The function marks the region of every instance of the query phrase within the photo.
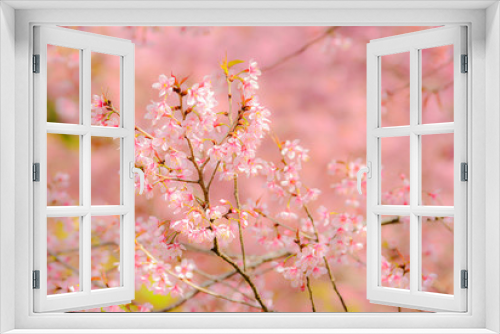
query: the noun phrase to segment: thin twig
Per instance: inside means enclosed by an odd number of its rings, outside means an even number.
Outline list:
[[[213,171],[208,184],[207,187],[208,191],[209,190],[216,174],[218,169],[221,162],[220,160],[219,160],[216,165]]]
[[[232,302],[237,303],[256,308],[260,308],[262,307],[252,304],[248,303],[244,301],[236,300],[209,290],[204,287],[198,285],[183,277],[181,277],[169,269],[165,268],[165,270],[168,274],[185,283],[195,289],[199,291],[217,298],[223,299]],[[158,263],[158,260],[147,250],[146,250],[142,244],[136,241],[136,244],[140,250],[144,252],[149,259],[154,262]]]
[[[257,209],[254,209],[254,211],[263,217],[267,219],[268,219],[275,224],[280,226],[291,231],[296,232],[297,232],[297,229],[289,226],[279,221],[274,218],[267,215],[261,211]],[[311,241],[316,241],[318,240],[314,237],[304,232],[300,231],[299,230],[299,234],[303,236],[308,239],[313,240]]]
[[[383,226],[388,225],[401,223],[400,217],[399,216],[393,219],[381,222],[382,227]]]
[[[170,177],[159,174],[152,174],[154,175],[163,178],[165,180],[181,182],[192,183],[196,183],[197,185],[198,181],[196,180],[187,180],[183,179],[175,178]]]
[[[312,291],[310,284],[310,280],[308,275],[306,278],[306,284],[312,309],[313,312],[316,312],[316,308],[314,302]]]
[[[332,287],[334,291],[337,295],[342,305],[345,312],[349,312],[343,298],[336,285],[334,277],[328,262],[326,256],[322,256],[329,275],[330,280],[332,284]],[[308,217],[311,221],[312,226],[317,240],[319,240],[319,231],[318,231],[313,218],[307,206],[305,204],[303,207]]]
[[[78,269],[67,263],[67,261],[62,260],[59,256],[52,252],[48,250],[47,252],[50,257],[53,257],[54,261],[57,262],[67,269],[68,269],[72,271],[77,274],[79,274],[79,269]]]
[[[263,264],[269,262],[276,260],[280,258],[289,256],[291,254],[287,252],[278,252],[276,253],[268,254],[267,256],[263,256],[260,260],[253,263],[250,263],[248,267],[252,269],[258,267]],[[190,299],[196,296],[200,291],[198,290],[193,290],[190,292],[185,294],[183,298],[178,300],[164,309],[159,312],[168,312],[172,310],[181,306]],[[206,281],[200,284],[201,287],[209,287],[232,277],[238,273],[236,270],[232,270],[215,278],[211,280]]]
[[[241,291],[237,288],[225,281],[220,281],[220,284],[225,286],[236,292],[240,294],[246,298],[250,300],[253,300],[253,297]],[[213,280],[217,278],[217,277],[204,272],[198,269],[195,269],[195,272],[201,276],[205,277],[206,278],[211,279]]]
[[[78,275],[79,275],[79,269],[76,268],[69,264],[65,261],[61,259],[58,255],[50,251],[48,251],[49,257],[50,255],[53,259],[64,267],[68,269]],[[97,281],[93,281],[92,283],[102,288],[106,288],[107,287],[103,282]]]
[[[213,252],[215,253],[234,268],[244,279],[253,291],[255,298],[258,302],[260,304],[261,308],[264,312],[269,312],[269,310],[263,301],[261,296],[252,280],[235,262],[221,251],[219,247],[217,237],[214,237],[214,245]]]
[[[150,139],[154,139],[154,137],[150,134],[138,126],[135,126],[135,130],[141,133],[146,137]]]
[[[244,248],[243,232],[241,222],[241,208],[239,196],[238,176],[236,174],[234,177],[234,195],[239,216],[238,223],[238,228],[240,245],[242,256],[243,265],[243,269],[246,273],[247,270],[246,265],[245,246]]]
[[[321,35],[313,39],[294,52],[290,54],[283,57],[271,65],[266,67],[263,67],[261,70],[262,72],[271,70],[278,66],[295,57],[301,54],[307,50],[308,48],[322,40],[339,28],[340,27],[330,27],[324,31]]]
[[[326,257],[324,257],[325,267],[326,265],[327,270],[333,289],[337,295],[340,301],[345,312],[349,312],[345,302],[342,296],[338,290],[336,284],[335,279],[332,272],[329,264]]]

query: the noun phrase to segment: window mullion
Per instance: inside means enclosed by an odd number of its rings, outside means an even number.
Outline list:
[[[90,210],[83,216],[82,221],[80,237],[81,264],[80,279],[82,286],[81,290],[89,294],[91,290],[91,216]],[[82,125],[88,129],[90,128],[91,112],[91,51],[89,48],[84,48],[83,52],[81,83],[80,83],[82,99],[81,100],[81,107]],[[82,201],[84,206],[90,209],[91,203],[91,134],[89,130],[82,137],[82,152],[81,161],[82,179],[81,177]]]
[[[413,47],[410,51],[410,126],[411,130],[410,135],[410,205],[411,209],[410,218],[410,290],[412,294],[416,293],[419,288],[419,265],[420,261],[419,257],[420,249],[419,218],[412,209],[419,204],[420,180],[420,148],[419,137],[414,131],[419,122],[420,92],[420,67],[419,50]]]

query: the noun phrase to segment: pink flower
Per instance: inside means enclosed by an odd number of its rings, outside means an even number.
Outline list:
[[[182,256],[182,251],[186,249],[183,245],[177,242],[173,243],[164,245],[166,246],[166,256],[171,260]]]
[[[290,208],[286,208],[286,210],[281,212],[277,215],[277,217],[285,220],[294,220],[298,218],[298,216],[296,213],[292,212],[291,212]]]
[[[224,241],[229,243],[230,242],[235,238],[235,236],[231,227],[225,224],[220,224],[215,227],[215,231],[217,236],[217,238],[224,240]]]
[[[217,207],[212,207],[206,210],[206,215],[212,220],[214,220],[222,218],[228,211],[228,209],[224,206],[215,206]]]
[[[188,232],[188,238],[190,242],[198,243],[211,242],[213,241],[214,237],[214,232],[206,228],[202,228],[200,229],[193,229]]]
[[[193,275],[192,271],[194,270],[195,266],[193,260],[183,259],[181,263],[175,267],[175,271],[180,278],[189,279],[190,279],[194,276]]]
[[[259,70],[257,62],[253,60],[250,60],[249,64],[248,73],[249,77],[254,80],[257,80],[259,75],[261,75],[261,71]]]
[[[255,94],[256,90],[260,89],[258,83],[250,78],[243,78],[243,79],[240,83],[239,81],[239,86],[238,86],[243,92],[244,97],[248,99],[249,98],[253,95]]]
[[[159,90],[159,95],[160,97],[166,94],[170,94],[173,90],[173,86],[175,82],[175,78],[171,76],[172,77],[168,77],[163,74],[159,76],[159,82],[153,84],[152,87]]]
[[[102,108],[106,106],[106,100],[103,95],[93,95],[92,108]]]
[[[284,276],[284,278],[291,281],[292,288],[293,287],[301,287],[305,286],[305,277],[300,269],[294,266],[284,268],[283,272]]]
[[[151,104],[147,106],[147,112],[145,116],[146,119],[151,119],[154,126],[163,116],[167,116],[172,115],[172,111],[170,107],[170,106],[167,105],[165,101],[161,101],[163,102],[155,103]]]
[[[172,286],[169,288],[169,292],[172,297],[182,296],[183,294],[183,290],[181,286],[177,283],[176,284]]]

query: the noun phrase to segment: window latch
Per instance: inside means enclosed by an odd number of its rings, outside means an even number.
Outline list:
[[[368,179],[371,179],[372,175],[371,170],[371,161],[367,162],[367,167],[361,167],[357,173],[357,189],[360,195],[361,193],[362,195],[361,180],[364,173],[368,173],[367,174]]]
[[[135,176],[135,173],[139,174],[140,188],[139,194],[143,194],[145,181],[145,175],[142,169],[138,168],[135,167],[135,162],[130,162],[129,164],[130,178],[132,178],[132,180]]]

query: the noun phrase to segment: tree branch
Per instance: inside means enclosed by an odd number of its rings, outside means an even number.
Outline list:
[[[296,229],[285,224],[279,221],[274,218],[267,215],[261,211],[256,209],[254,209],[254,211],[263,217],[267,219],[268,219],[275,224],[280,226],[293,232],[297,232],[297,229]],[[308,239],[313,240],[311,241],[316,241],[318,240],[314,237],[304,232],[300,231],[299,230],[299,234],[303,236]]]
[[[251,300],[255,299],[251,296],[241,291],[237,288],[235,287],[223,280],[224,281],[220,281],[220,284],[225,286],[236,292],[240,294],[246,298],[250,300]],[[201,276],[206,277],[204,278],[213,279],[211,280],[217,279],[217,277],[204,272],[198,269],[195,269],[195,272]]]
[[[252,290],[256,299],[260,305],[262,310],[265,312],[269,312],[269,310],[263,301],[255,285],[250,277],[231,259],[220,250],[218,243],[217,236],[214,239],[214,245],[213,252],[215,253],[234,268],[244,279],[248,284]]]
[[[237,303],[256,308],[260,308],[259,306],[251,304],[246,302],[233,299],[217,293],[209,290],[202,286],[196,284],[185,278],[179,276],[169,269],[165,268],[165,271],[170,275],[190,286],[198,291],[199,291],[217,298],[223,299],[232,302]],[[158,264],[158,261],[149,251],[145,249],[143,245],[136,240],[135,242],[139,249],[145,253],[147,257],[154,262]]]
[[[330,280],[332,284],[332,287],[334,291],[337,295],[342,304],[343,308],[345,312],[349,312],[343,298],[336,285],[334,277],[328,262],[326,256],[322,256],[329,275]],[[314,220],[307,206],[303,205],[304,209],[308,217],[311,221],[316,238],[319,240],[319,233],[316,226],[315,225]]]
[[[248,267],[253,269],[265,263],[273,261],[283,257],[289,256],[291,254],[287,252],[276,252],[263,257],[260,260],[250,264]],[[176,308],[181,306],[190,299],[196,296],[200,291],[198,290],[194,290],[189,293],[185,294],[183,298],[178,300],[174,303],[159,312],[168,312]],[[236,270],[232,270],[213,279],[204,282],[199,285],[202,287],[209,287],[232,277],[238,273]]]

